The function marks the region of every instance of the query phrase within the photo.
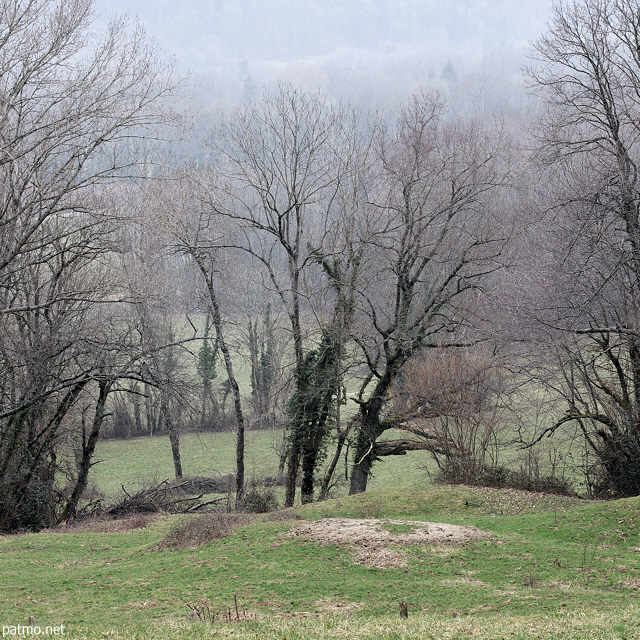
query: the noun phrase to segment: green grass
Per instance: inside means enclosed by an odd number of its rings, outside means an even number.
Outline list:
[[[91,470],[90,481],[109,498],[117,495],[123,484],[128,491],[174,477],[173,461],[168,436],[152,437],[143,437],[127,440],[103,440],[99,442],[94,459],[100,462]],[[235,436],[232,432],[192,433],[182,435],[180,448],[184,475],[192,476],[207,476],[234,472],[236,463]],[[408,485],[416,485],[426,481],[425,467],[432,463],[427,453],[418,451],[406,456],[392,456],[377,463],[369,485],[372,489]],[[278,456],[275,448],[281,441],[281,431],[260,430],[247,432],[246,439],[245,473],[248,480],[277,476]],[[347,490],[346,483],[339,478],[344,478],[344,464],[342,461],[335,474],[340,484],[336,492],[344,494]]]
[[[0,608],[2,625],[25,624],[31,614],[40,626],[65,624],[67,638],[201,638],[320,638],[640,638],[640,540],[640,498],[601,503],[519,492],[448,486],[380,490],[296,508],[297,515],[309,521],[328,517],[387,518],[472,525],[488,533],[490,537],[455,545],[391,544],[390,553],[403,555],[405,562],[393,568],[366,567],[357,560],[358,547],[321,543],[285,536],[299,522],[258,517],[241,522],[228,535],[197,548],[175,549],[158,546],[170,529],[182,520],[177,517],[144,518],[0,538]],[[188,604],[207,600],[212,611],[235,617],[235,596],[243,620],[209,623],[187,621]],[[404,598],[409,605],[410,620],[400,622],[397,603]],[[411,526],[385,524],[386,529],[403,535]]]
[[[127,489],[174,477],[173,460],[168,436],[134,438],[130,440],[103,440],[99,442],[95,456],[100,463],[93,468],[90,478],[108,496],[114,495],[124,484]],[[235,471],[235,435],[230,432],[185,434],[181,438],[180,447],[183,470],[186,476],[211,476]],[[251,431],[246,434],[246,452],[245,469],[249,478],[253,475],[267,476],[277,474],[278,458],[273,446],[279,439],[279,433],[268,431]]]

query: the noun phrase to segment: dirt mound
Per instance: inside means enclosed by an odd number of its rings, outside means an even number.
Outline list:
[[[304,521],[293,528],[285,535],[322,544],[336,544],[350,547],[354,554],[354,561],[367,567],[390,568],[401,568],[407,565],[406,556],[402,550],[403,546],[425,545],[436,546],[461,544],[470,540],[488,538],[487,534],[474,527],[469,527],[440,523],[431,523],[405,520],[328,518],[317,521]]]

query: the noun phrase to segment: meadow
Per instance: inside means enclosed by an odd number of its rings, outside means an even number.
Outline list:
[[[134,438],[130,440],[103,440],[99,442],[95,456],[96,463],[90,474],[91,485],[109,500],[121,492],[123,484],[129,493],[174,476],[173,460],[168,436]],[[236,472],[235,434],[231,432],[212,433],[188,433],[181,436],[180,445],[183,470],[186,476],[211,476]],[[427,479],[427,470],[431,468],[433,462],[427,453],[419,451],[407,456],[390,457],[377,464],[370,485],[371,489],[424,483]],[[248,482],[277,476],[278,464],[277,449],[282,439],[282,432],[278,430],[258,430],[246,432],[245,472]],[[344,479],[344,463],[335,474],[339,484],[336,492],[345,493],[347,489]]]
[[[113,521],[96,520],[33,534],[1,537],[0,623],[9,630],[33,616],[39,628],[64,626],[64,637],[124,639],[176,638],[319,639],[509,638],[624,639],[640,638],[640,498],[601,502],[517,491],[425,485],[378,488],[363,494],[261,515],[219,513],[196,516],[140,515]],[[470,537],[420,541],[416,532],[430,533],[445,526],[425,523],[446,523],[475,533]],[[408,604],[409,618],[399,619],[399,601]],[[309,538],[306,531],[323,531]]]
[[[337,483],[332,500],[264,514],[214,512],[200,515],[138,514],[119,520],[94,519],[37,533],[0,537],[0,608],[4,637],[35,635],[25,626],[32,615],[41,632],[64,628],[64,637],[81,639],[236,638],[275,640],[342,638],[392,640],[426,638],[494,640],[499,638],[640,639],[640,498],[605,502],[516,491],[429,484],[433,465],[425,451],[380,460],[366,495],[348,497],[346,482]],[[100,441],[90,479],[93,490],[107,502],[173,477],[173,466],[168,437]],[[233,432],[183,434],[181,444],[184,471],[187,476],[214,476],[235,471],[235,438]],[[247,478],[260,480],[277,474],[279,431],[249,431],[247,435]],[[400,619],[399,602],[406,601],[410,617]],[[429,538],[440,530],[452,531],[450,537]]]

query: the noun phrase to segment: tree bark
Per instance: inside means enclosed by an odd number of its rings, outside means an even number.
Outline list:
[[[112,383],[111,381],[104,380],[99,382],[99,395],[94,414],[91,431],[87,440],[84,428],[84,415],[83,418],[83,429],[82,458],[80,464],[79,474],[73,491],[57,521],[60,524],[66,522],[71,518],[75,517],[77,506],[87,485],[89,471],[92,465],[92,460],[99,437],[101,428],[105,415],[105,407],[106,401],[111,389]]]
[[[349,495],[365,492],[370,471],[375,459],[374,448],[376,440],[388,427],[380,425],[380,414],[384,405],[383,397],[387,392],[393,379],[395,371],[394,364],[388,362],[382,377],[377,383],[371,397],[367,401],[360,405],[359,420],[360,428],[356,443]]]
[[[287,464],[287,472],[285,488],[285,500],[284,507],[289,508],[294,505],[296,489],[296,485],[299,468],[300,448],[299,442],[293,441],[290,445]]]
[[[168,433],[171,447],[175,474],[176,479],[181,479],[183,475],[179,445],[180,437],[179,431],[174,422],[171,416],[167,398],[164,392],[162,392],[161,406],[161,410]]]
[[[363,454],[359,459],[357,458],[352,470],[349,495],[353,495],[365,492],[367,487],[368,479],[372,462],[371,458],[372,450],[366,449]],[[356,452],[362,451],[362,447],[357,447]]]

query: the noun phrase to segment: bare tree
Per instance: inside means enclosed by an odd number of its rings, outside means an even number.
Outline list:
[[[217,344],[223,359],[233,400],[237,427],[236,458],[236,507],[241,506],[244,494],[244,470],[245,422],[240,390],[234,371],[229,341],[226,336],[220,300],[221,280],[223,276],[224,248],[227,241],[227,230],[223,225],[215,223],[201,203],[196,171],[188,175],[184,173],[148,192],[152,199],[149,207],[167,246],[173,253],[188,256],[199,275],[205,290],[204,295],[215,331]]]
[[[86,230],[83,235],[70,233],[53,241],[37,253],[31,252],[30,260],[19,274],[5,280],[4,294],[12,313],[2,316],[1,348],[4,370],[10,372],[2,387],[0,444],[2,476],[3,511],[0,521],[4,529],[19,526],[38,527],[51,522],[53,515],[52,501],[56,467],[55,452],[58,435],[65,418],[82,393],[100,376],[103,342],[95,324],[98,318],[93,302],[106,296],[111,289],[105,281],[105,271],[92,263],[106,252],[101,244],[105,234]],[[67,220],[62,228],[73,229]]]
[[[513,402],[508,381],[512,376],[498,357],[484,345],[459,349],[429,349],[421,352],[408,362],[395,386],[394,414],[405,416],[404,428],[424,442],[425,448],[436,462],[442,476],[448,480],[473,484],[490,470],[498,467],[500,454],[508,443],[513,441],[517,432],[513,423],[513,414],[508,405]]]
[[[447,121],[443,118],[443,105],[438,96],[422,93],[413,96],[401,112],[395,129],[381,133],[378,142],[380,171],[379,186],[374,203],[380,212],[377,235],[369,245],[371,269],[359,294],[359,310],[354,337],[364,356],[368,371],[356,400],[359,406],[350,493],[365,492],[371,466],[380,455],[402,454],[408,450],[426,448],[423,443],[410,438],[394,443],[386,443],[378,439],[386,430],[402,425],[403,416],[389,411],[390,394],[395,381],[409,359],[422,348],[460,346],[478,338],[473,329],[482,288],[501,266],[501,256],[510,235],[510,222],[494,209],[500,186],[504,184],[508,169],[505,140],[498,133],[487,133],[478,124]]]
[[[259,264],[265,288],[277,296],[280,307],[288,317],[292,337],[295,397],[291,415],[285,505],[293,505],[301,459],[306,470],[302,500],[309,501],[313,494],[313,473],[317,465],[318,452],[325,435],[332,397],[338,392],[339,384],[329,382],[325,373],[341,368],[337,365],[348,331],[338,331],[340,345],[331,337],[331,346],[326,342],[329,335],[323,328],[323,291],[327,291],[325,276],[333,283],[329,287],[342,295],[355,263],[338,265],[335,245],[328,241],[334,234],[349,188],[353,189],[354,174],[350,172],[349,160],[356,141],[357,122],[344,108],[332,105],[322,96],[283,86],[274,93],[237,111],[212,140],[212,145],[221,161],[216,168],[217,180],[210,185],[207,201],[210,214],[232,222],[238,231],[230,245],[250,255]],[[324,374],[319,373],[316,347],[332,362],[324,361]],[[319,323],[303,322],[303,314],[310,318],[314,313]],[[341,320],[334,314],[333,325]]]
[[[43,228],[45,222],[71,213],[84,214],[89,210],[92,187],[137,168],[141,159],[134,146],[149,128],[167,120],[159,108],[159,101],[170,93],[174,85],[168,73],[156,60],[139,26],[130,29],[125,19],[113,19],[102,39],[89,48],[89,30],[93,14],[93,3],[89,0],[75,0],[58,5],[45,0],[31,2],[3,2],[0,9],[3,31],[0,43],[0,129],[2,133],[2,157],[0,164],[4,194],[0,220],[1,247],[0,274],[13,273],[12,265],[43,246],[52,230]]]
[[[566,403],[567,410],[546,433],[565,425],[577,425],[598,462],[595,476],[590,479],[594,491],[619,495],[639,495],[640,479],[637,462],[640,457],[640,295],[640,191],[638,183],[640,116],[640,5],[632,0],[583,0],[557,3],[548,32],[535,44],[539,65],[528,72],[535,86],[546,100],[547,113],[537,131],[539,139],[539,159],[547,170],[543,177],[547,185],[546,204],[547,257],[546,272],[555,296],[550,304],[538,308],[537,316],[556,343],[556,375],[549,379]]]
[[[9,371],[8,381],[0,386],[0,455],[3,474],[2,526],[40,526],[52,520],[49,506],[40,514],[37,504],[51,505],[57,433],[65,416],[86,386],[99,377],[97,362],[86,357],[91,350],[88,322],[92,320],[91,304],[108,299],[115,294],[104,269],[118,215],[117,204],[122,202],[122,191],[112,185],[116,179],[138,172],[138,145],[153,126],[169,121],[161,106],[173,87],[169,72],[157,62],[139,27],[130,28],[126,20],[114,19],[100,41],[91,40],[92,1],[79,0],[58,4],[44,0],[22,1],[0,3],[0,169],[2,197],[0,201],[0,352],[2,371]],[[9,512],[18,503],[22,505],[21,516]]]

